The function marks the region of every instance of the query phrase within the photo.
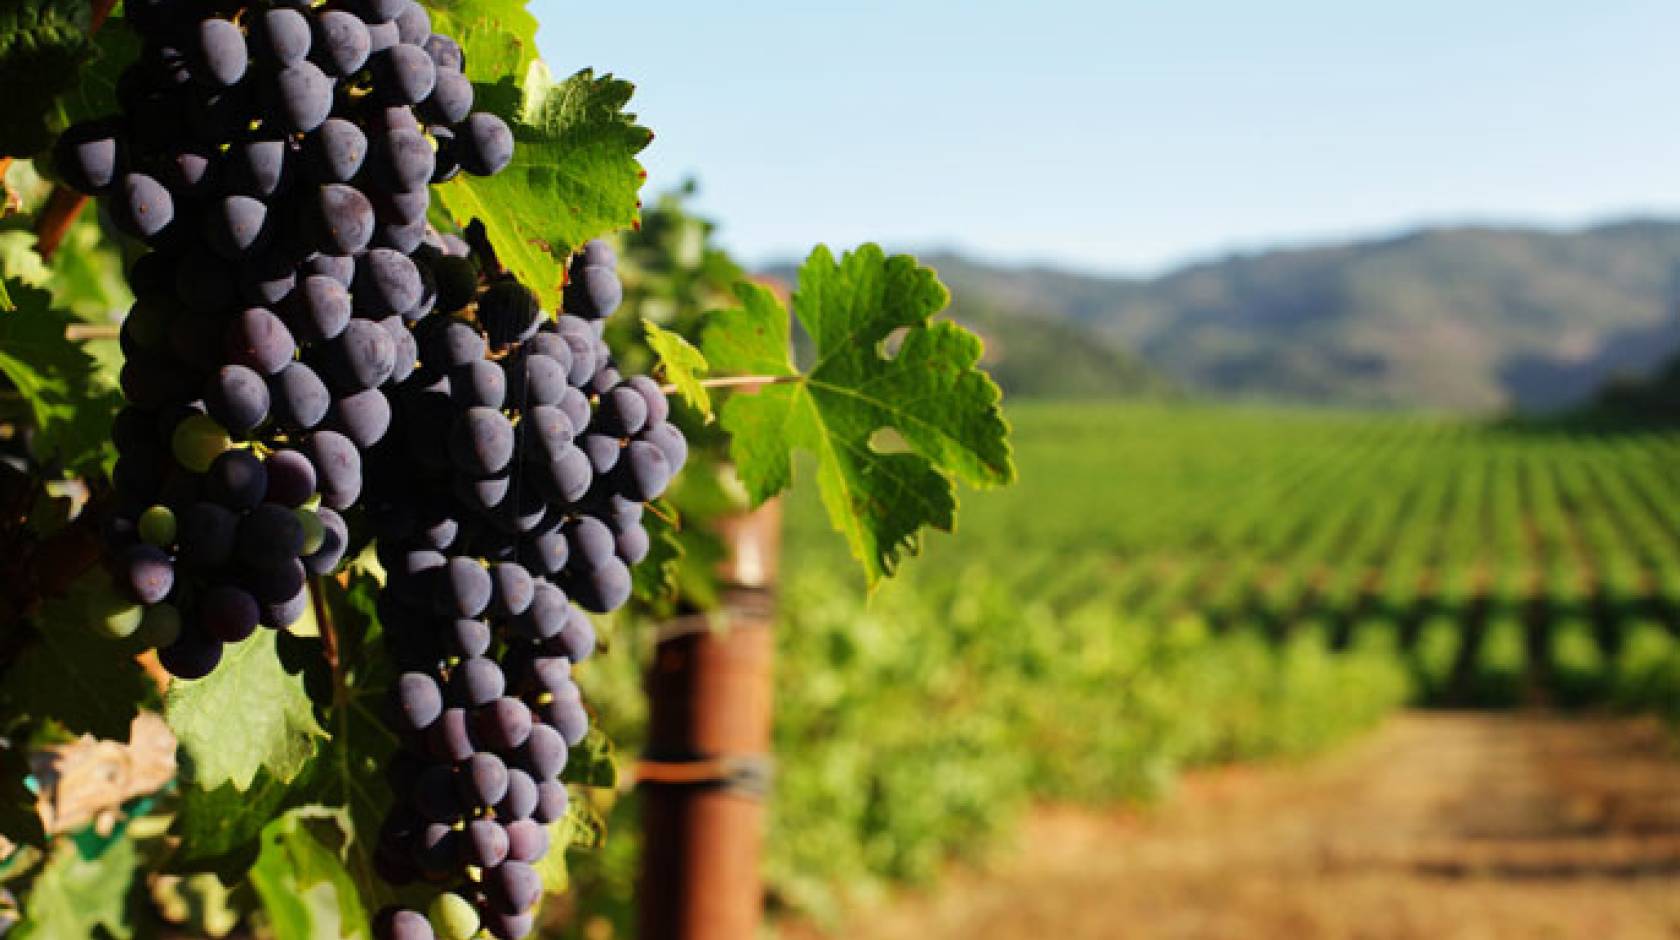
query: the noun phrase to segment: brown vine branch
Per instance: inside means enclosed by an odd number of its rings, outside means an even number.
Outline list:
[[[60,185],[55,185],[37,221],[35,231],[37,239],[37,251],[43,260],[50,261],[73,223],[88,201],[88,197]]]
[[[779,375],[773,376],[756,375],[752,376],[734,376],[705,379],[698,381],[701,387],[710,389],[755,388],[783,384],[791,384],[803,381],[804,377],[796,375]],[[667,395],[677,392],[677,385],[669,383],[661,386],[661,390]]]
[[[326,596],[322,577],[316,576],[309,579],[309,589],[313,611],[321,637],[324,657],[334,675],[335,691],[340,680],[340,661],[338,635],[336,623]]]

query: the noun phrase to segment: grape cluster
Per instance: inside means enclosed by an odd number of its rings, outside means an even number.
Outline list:
[[[429,186],[460,173],[491,175],[512,160],[513,135],[497,117],[476,112],[459,45],[436,33],[415,0],[275,0],[262,4],[129,0],[125,13],[144,41],[140,58],[119,80],[120,115],[70,127],[52,153],[57,177],[100,201],[110,223],[149,247],[128,272],[137,301],[122,325],[124,409],[116,422],[115,505],[107,530],[114,575],[144,610],[119,629],[140,634],[174,675],[194,679],[214,670],[226,643],[294,623],[309,602],[307,578],[332,572],[371,535],[386,578],[377,603],[387,651],[397,667],[390,722],[404,744],[389,769],[394,805],[378,837],[377,866],[391,883],[427,882],[439,891],[427,913],[391,908],[377,917],[381,939],[526,935],[541,887],[535,867],[568,800],[560,773],[590,723],[571,669],[595,649],[587,611],[610,612],[630,597],[631,569],[651,548],[642,513],[686,460],[687,446],[654,382],[620,376],[601,327],[623,298],[611,247],[592,241],[572,259],[559,313],[501,269],[478,226],[459,237],[428,226]]]
[[[589,723],[571,668],[593,652],[596,635],[584,611],[605,612],[624,604],[631,591],[630,568],[650,550],[642,512],[686,459],[686,442],[671,423],[663,392],[645,377],[622,378],[602,337],[601,320],[619,305],[621,289],[611,248],[595,241],[573,259],[561,317],[546,317],[531,292],[505,275],[480,275],[472,260],[448,256],[440,264],[438,313],[418,326],[420,366],[394,390],[397,429],[369,453],[367,508],[388,580],[378,608],[400,676],[393,690],[393,723],[405,744],[391,771],[397,799],[381,833],[377,858],[383,875],[397,884],[420,880],[449,886],[425,918],[417,911],[387,910],[379,923],[384,937],[468,936],[481,925],[499,938],[525,936],[542,886],[533,865],[548,848],[548,825],[565,814],[568,794],[559,777]]]
[[[138,634],[174,675],[196,679],[215,669],[226,643],[243,640],[260,624],[281,629],[299,618],[307,605],[306,576],[331,572],[343,558],[351,536],[343,515],[363,492],[363,454],[388,433],[393,413],[386,391],[412,374],[419,355],[412,327],[433,311],[438,294],[433,266],[451,244],[428,227],[429,185],[461,173],[492,174],[512,160],[513,134],[497,116],[472,112],[473,92],[457,42],[431,31],[429,16],[414,0],[342,0],[318,6],[299,0],[254,4],[192,0],[130,0],[126,18],[143,40],[140,55],[118,78],[119,114],[69,127],[52,151],[54,173],[67,185],[98,198],[109,223],[151,248],[128,272],[136,301],[122,327],[124,409],[115,425],[117,505],[107,527],[115,578],[146,611],[117,629]]]

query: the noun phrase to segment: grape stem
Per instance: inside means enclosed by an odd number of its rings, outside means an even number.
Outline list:
[[[56,184],[42,209],[35,228],[38,252],[44,261],[50,261],[69,229],[88,201],[88,197]],[[94,0],[89,21],[88,36],[92,37],[107,20],[117,0]]]
[[[753,388],[783,384],[790,384],[803,381],[804,377],[799,375],[754,375],[750,376],[732,376],[703,379],[698,382],[701,387],[710,389]],[[673,383],[660,386],[663,393],[670,394],[675,393],[679,387]]]
[[[340,663],[336,625],[326,595],[323,579],[317,576],[309,578],[309,589],[313,610],[322,641],[323,655],[334,676],[335,698],[338,698],[338,686],[341,682]]]

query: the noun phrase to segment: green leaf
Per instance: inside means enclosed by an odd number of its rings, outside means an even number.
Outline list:
[[[476,83],[496,84],[506,77],[524,74],[538,55],[536,40],[538,22],[535,16],[525,9],[525,0],[426,0],[433,31],[453,37],[462,48],[465,58],[465,75]]]
[[[250,790],[259,773],[265,770],[277,782],[291,782],[308,765],[326,734],[317,721],[301,675],[288,672],[277,655],[274,631],[260,630],[247,640],[228,645],[222,662],[206,679],[174,682],[165,698],[165,717],[177,737],[182,757],[183,777],[199,788],[212,789],[230,784],[237,790]]]
[[[45,148],[52,137],[47,123],[56,97],[78,80],[78,67],[87,53],[91,6],[84,0],[10,0],[0,5],[0,88],[6,89],[7,105],[0,109],[0,156],[26,157]]]
[[[280,782],[262,770],[247,790],[239,790],[230,783],[210,790],[192,786],[182,788],[172,828],[180,846],[170,860],[177,871],[212,871],[231,885],[254,861],[260,850],[259,840],[265,827],[289,804],[299,799],[298,786]]]
[[[439,201],[460,225],[476,218],[483,222],[501,264],[538,295],[548,310],[559,310],[567,260],[586,240],[632,225],[638,214],[638,195],[644,174],[635,156],[649,143],[652,134],[624,110],[634,89],[630,83],[607,76],[597,78],[586,69],[557,84],[540,61],[530,61],[518,96],[493,86],[479,85],[480,105],[508,119],[517,143],[511,165],[491,178],[463,175],[434,189]]]
[[[357,938],[370,936],[370,918],[344,859],[352,828],[343,810],[320,806],[296,808],[268,824],[261,834],[262,851],[249,873],[250,884],[261,900],[274,936],[280,940],[306,940],[329,937]]]
[[[709,421],[713,413],[709,394],[700,381],[708,372],[708,364],[703,354],[679,334],[663,329],[650,320],[643,320],[648,345],[657,358],[667,380],[674,385],[679,395]]]
[[[121,940],[134,936],[128,920],[129,892],[139,881],[140,853],[132,838],[117,838],[98,856],[86,859],[69,840],[60,841],[35,880],[25,900],[24,919],[7,938],[51,940],[62,938],[92,938],[102,930]]]
[[[673,600],[678,587],[678,575],[684,555],[684,548],[677,531],[667,519],[676,509],[662,501],[659,510],[644,514],[643,523],[649,538],[648,554],[632,568],[633,589],[636,597],[649,603]]]
[[[583,740],[570,749],[563,777],[565,783],[594,788],[617,788],[619,774],[611,740],[597,728],[591,727]]]
[[[64,332],[74,318],[52,307],[48,293],[17,281],[9,281],[6,286],[16,309],[0,313],[0,372],[10,379],[29,404],[39,432],[36,445],[41,455],[58,459],[74,472],[89,472],[105,463],[110,451],[109,430],[121,400],[82,344],[67,339]]]
[[[713,314],[703,334],[702,349],[715,375],[762,376],[776,383],[730,399],[722,410],[722,426],[731,436],[731,456],[752,499],[759,503],[785,490],[793,480],[792,451],[803,448],[816,456],[819,489],[832,525],[843,534],[871,584],[893,573],[902,556],[918,552],[923,527],[952,531],[956,511],[955,479],[977,487],[1010,483],[1016,476],[997,386],[978,366],[983,345],[977,336],[952,322],[930,319],[947,305],[950,296],[933,272],[906,255],[887,257],[876,245],[866,245],[837,262],[825,247],[816,248],[801,270],[793,308],[814,346],[814,364],[804,373],[792,361],[788,313],[768,288],[745,283],[736,288],[742,306]]]
[[[7,716],[23,715],[56,721],[73,733],[88,733],[107,740],[127,741],[131,724],[143,704],[153,701],[156,689],[126,649],[96,629],[112,612],[133,605],[116,594],[102,568],[85,573],[60,597],[48,599],[33,618],[39,638],[27,646],[7,671],[0,692],[0,707]]]

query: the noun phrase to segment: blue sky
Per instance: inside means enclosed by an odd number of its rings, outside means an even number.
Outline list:
[[[535,0],[541,50],[556,73],[589,65],[636,81],[635,109],[658,136],[645,157],[652,192],[698,177],[702,210],[720,221],[724,243],[747,260],[799,255],[819,240],[842,248],[868,239],[899,248],[950,246],[995,259],[1139,274],[1228,251],[1383,233],[1422,223],[1480,220],[1572,225],[1612,216],[1680,211],[1680,2],[1433,2],[1386,4],[1298,2],[903,2],[565,3]]]

